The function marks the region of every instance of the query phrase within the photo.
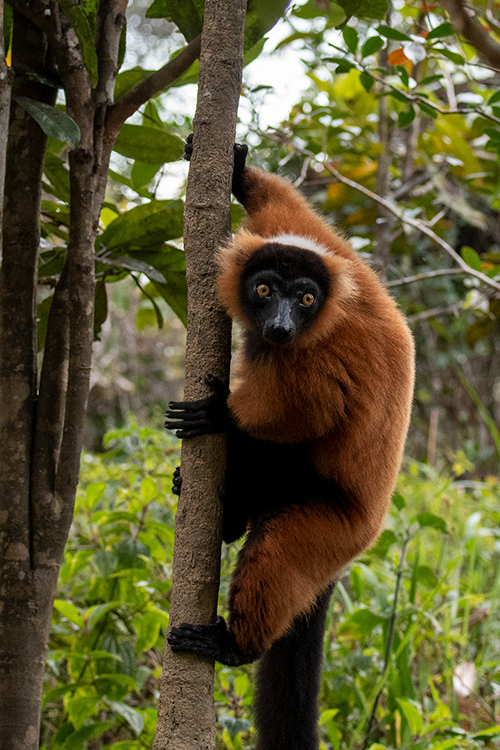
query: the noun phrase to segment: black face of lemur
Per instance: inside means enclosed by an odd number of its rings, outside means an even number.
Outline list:
[[[283,345],[291,344],[299,333],[307,329],[317,317],[323,306],[329,291],[330,279],[319,254],[309,250],[273,243],[268,243],[254,253],[247,263],[242,273],[240,290],[243,306],[249,318],[260,331],[265,341],[272,344]]]

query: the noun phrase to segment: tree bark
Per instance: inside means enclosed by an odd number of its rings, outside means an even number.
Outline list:
[[[7,139],[11,94],[11,78],[9,69],[6,62],[5,49],[3,35],[3,25],[4,5],[3,0],[0,0],[0,263],[2,255],[2,231],[5,175]]]
[[[230,323],[217,300],[215,289],[215,252],[230,233],[230,200],[236,118],[241,86],[246,0],[206,0],[201,47],[198,101],[194,127],[194,148],[189,176],[186,203],[184,236],[187,266],[188,312],[185,398],[190,400],[208,395],[203,376],[210,372],[228,381],[230,356]],[[221,532],[221,510],[216,491],[223,478],[225,463],[225,439],[220,435],[197,438],[182,444],[182,491],[177,512],[170,616],[172,626],[181,622],[213,623],[216,612],[219,577]],[[213,664],[190,655],[175,655],[166,645],[164,659],[158,724],[153,750],[210,750],[215,747],[215,714],[213,700]]]
[[[0,272],[0,440],[2,447],[0,458],[0,559],[2,563],[0,573],[0,640],[0,748],[31,750],[37,747],[44,660],[52,607],[51,588],[55,587],[57,572],[49,582],[33,568],[32,550],[30,494],[31,452],[36,393],[36,277],[40,232],[41,181],[47,138],[38,125],[16,102],[12,100],[7,150],[2,264]],[[46,58],[46,39],[42,32],[21,16],[14,14],[13,67],[21,72],[14,80],[13,95],[25,96],[50,104],[55,103],[56,91],[35,80],[24,78],[21,71],[43,69]]]

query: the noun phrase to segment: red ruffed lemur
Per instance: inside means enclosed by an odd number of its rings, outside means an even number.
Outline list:
[[[215,625],[183,624],[171,630],[167,640],[174,651],[191,652],[235,667],[259,659],[255,713],[259,750],[318,750],[317,709],[324,627],[331,591],[344,566],[374,542],[381,529],[400,466],[409,421],[414,375],[414,354],[411,334],[396,304],[376,276],[345,241],[306,202],[296,189],[279,177],[245,166],[247,147],[236,145],[233,193],[249,213],[243,227],[219,253],[219,295],[229,315],[243,326],[244,340],[232,392],[211,375],[206,382],[214,388],[211,396],[200,401],[171,403],[166,425],[184,439],[223,431],[228,433],[227,473],[221,496],[224,505],[223,540],[229,543],[247,534],[231,581],[228,624],[219,616]],[[180,492],[181,478],[177,470],[173,491]]]

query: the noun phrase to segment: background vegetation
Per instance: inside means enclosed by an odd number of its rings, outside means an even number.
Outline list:
[[[385,279],[410,321],[417,345],[417,385],[407,456],[386,530],[376,547],[353,565],[337,588],[327,632],[322,690],[322,741],[325,748],[458,748],[500,747],[500,648],[499,613],[500,493],[499,488],[500,424],[500,231],[499,226],[500,64],[489,51],[499,45],[498,7],[487,0],[468,5],[468,15],[489,42],[478,48],[457,35],[453,4],[411,2],[389,5],[383,0],[311,0],[290,6],[272,54],[300,57],[310,84],[279,126],[264,128],[260,113],[275,84],[268,79],[243,89],[245,120],[240,135],[251,145],[253,163],[289,177],[353,242]],[[60,574],[44,688],[42,745],[46,750],[115,747],[120,750],[150,747],[155,727],[159,669],[168,614],[175,504],[169,490],[179,445],[159,430],[166,401],[181,393],[183,330],[186,314],[185,264],[181,245],[183,200],[176,166],[193,114],[184,104],[197,77],[197,61],[165,93],[149,101],[118,135],[96,244],[95,359],[86,442],[76,513]],[[39,107],[31,112],[51,136],[45,157],[38,309],[38,347],[43,350],[47,317],[64,262],[69,230],[69,174],[67,164],[72,128],[65,119],[56,131],[54,113]],[[116,82],[115,101],[147,76],[147,50],[169,47],[173,55],[200,32],[202,2],[183,4],[156,0],[146,10],[132,6],[129,38],[146,46],[128,68],[127,57]],[[251,668],[234,670],[217,665],[219,747],[253,748]],[[246,62],[262,55],[263,37],[286,5],[272,2],[272,19],[255,2],[247,25]],[[224,550],[221,611],[235,550],[232,545]],[[5,38],[9,47],[11,14],[5,6]]]

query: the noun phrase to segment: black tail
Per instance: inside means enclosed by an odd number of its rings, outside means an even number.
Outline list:
[[[323,638],[328,607],[334,585],[332,584],[318,599],[313,609],[307,614],[296,619],[291,631],[276,641],[260,660],[257,675],[257,691],[255,703],[255,716],[258,735],[257,750],[318,750],[318,700],[323,652]]]

